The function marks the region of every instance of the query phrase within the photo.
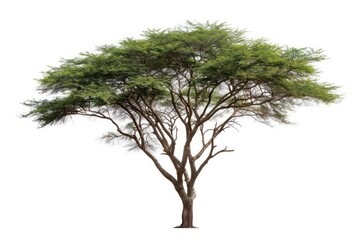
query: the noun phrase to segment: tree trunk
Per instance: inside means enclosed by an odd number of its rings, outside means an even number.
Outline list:
[[[182,222],[180,226],[177,227],[179,228],[194,228],[193,223],[193,200],[189,199],[188,199],[184,201],[183,202],[182,218]]]
[[[195,191],[193,188],[190,192],[189,190],[189,194],[186,194],[182,187],[180,191],[178,191],[178,192],[183,204],[182,217],[182,222],[180,226],[176,227],[177,228],[194,228],[193,223],[193,201],[195,198],[196,196]]]

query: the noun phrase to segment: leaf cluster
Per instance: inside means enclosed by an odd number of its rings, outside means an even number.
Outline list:
[[[104,111],[116,111],[119,116],[125,116],[132,121],[131,112],[137,111],[133,105],[134,101],[141,103],[137,108],[143,108],[147,105],[156,106],[167,106],[183,120],[190,120],[197,116],[196,121],[202,123],[212,118],[216,112],[224,109],[237,111],[241,115],[250,115],[266,119],[272,119],[286,122],[287,112],[295,105],[307,102],[318,102],[331,103],[340,98],[335,92],[336,86],[326,83],[321,83],[316,80],[315,63],[325,58],[321,50],[314,50],[310,48],[291,48],[269,43],[264,40],[250,40],[245,37],[244,31],[229,28],[226,24],[212,23],[201,24],[188,22],[185,26],[164,30],[147,30],[141,39],[127,39],[116,45],[106,45],[98,48],[96,53],[81,53],[79,57],[72,59],[63,59],[61,66],[50,68],[39,81],[39,92],[55,96],[51,99],[34,100],[24,103],[32,109],[24,116],[33,117],[43,126],[60,122],[68,116],[76,114],[88,114],[90,110],[104,114]],[[159,107],[156,111],[161,112]]]

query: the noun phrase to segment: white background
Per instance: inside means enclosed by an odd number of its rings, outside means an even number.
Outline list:
[[[291,239],[347,239],[360,239],[360,221],[359,94],[359,15],[355,0],[329,1],[304,0],[300,1],[263,0],[231,1],[205,1],[185,0],[179,1],[143,0],[121,1],[109,0],[89,1],[64,0],[60,1],[22,0],[5,0],[0,2],[0,92],[1,115],[0,134],[0,240],[113,239]],[[323,48],[329,59],[318,65],[321,71],[320,80],[343,86],[339,91],[345,96],[341,103],[327,106],[319,105],[299,108],[290,116],[295,125],[270,127],[247,121],[239,131],[224,134],[223,142],[236,149],[234,153],[220,156],[207,166],[197,184],[197,196],[194,213],[197,229],[185,230],[172,228],[180,223],[181,203],[172,187],[157,171],[151,162],[141,152],[127,152],[122,146],[105,144],[98,139],[109,128],[106,124],[76,117],[65,125],[38,129],[36,123],[18,116],[27,110],[19,103],[37,97],[35,78],[40,78],[48,65],[57,66],[61,58],[73,58],[80,52],[95,50],[96,46],[115,43],[127,37],[138,37],[146,28],[170,28],[183,24],[186,20],[226,22],[240,29],[247,29],[249,38],[263,37],[274,43],[298,47]]]

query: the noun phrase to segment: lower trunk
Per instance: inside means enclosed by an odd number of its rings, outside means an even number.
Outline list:
[[[193,223],[193,200],[191,199],[186,199],[188,200],[183,200],[182,221],[181,225],[176,228],[194,228]]]

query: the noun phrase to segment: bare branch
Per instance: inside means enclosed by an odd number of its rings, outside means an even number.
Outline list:
[[[147,147],[142,147],[141,149],[153,162],[162,175],[171,182],[175,185],[177,184],[177,180],[168,172],[164,169],[154,155],[145,148]]]
[[[212,147],[209,155],[208,156],[200,166],[196,172],[195,177],[196,175],[196,179],[200,173],[203,169],[208,163],[210,160],[221,153],[228,152],[232,152],[235,150],[231,150],[226,147],[225,148],[214,153],[213,154],[213,150],[214,150],[216,146],[212,143]]]
[[[107,116],[102,113],[98,111],[94,111],[89,109],[87,110],[83,108],[83,112],[78,112],[77,114],[79,115],[93,117],[104,119],[105,119],[111,122],[116,128],[117,132],[118,132],[122,135],[127,137],[130,139],[131,139],[135,140],[135,136],[124,132],[125,131],[122,131],[118,124],[109,116]]]

